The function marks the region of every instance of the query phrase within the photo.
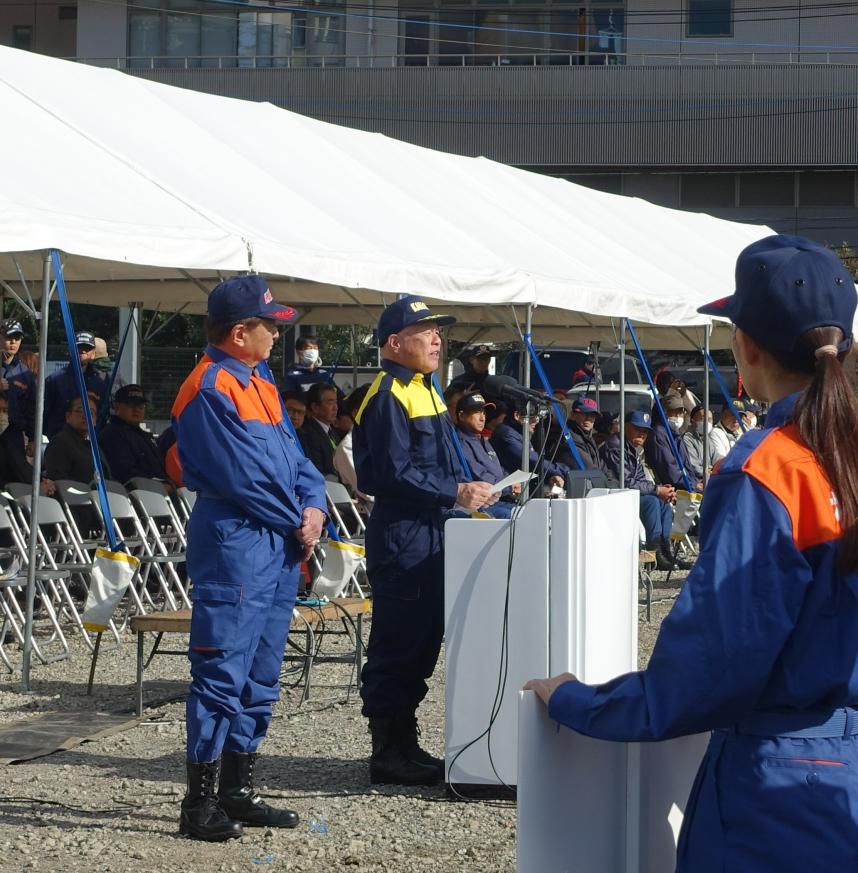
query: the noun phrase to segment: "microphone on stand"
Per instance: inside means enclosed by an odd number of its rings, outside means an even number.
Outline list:
[[[554,399],[545,394],[523,386],[512,377],[503,375],[489,375],[484,379],[483,386],[484,393],[491,396],[510,399],[518,402],[527,401],[532,401],[548,407]]]

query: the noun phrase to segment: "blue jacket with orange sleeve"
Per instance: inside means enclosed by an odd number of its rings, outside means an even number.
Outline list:
[[[303,510],[311,506],[327,512],[323,478],[302,453],[285,423],[282,404],[275,384],[215,347],[209,345],[205,355],[182,386],[173,407],[172,417],[185,485],[205,498],[221,499],[235,505],[239,513],[256,519],[264,525],[283,534],[289,534],[301,524]]]
[[[836,568],[840,523],[836,500],[825,472],[811,450],[801,439],[791,417],[797,394],[772,404],[764,430],[749,432],[739,441],[707,485],[700,520],[700,555],[662,629],[647,669],[592,686],[574,680],[560,686],[551,697],[550,714],[556,720],[580,732],[598,738],[627,741],[656,740],[730,726],[755,711],[828,710],[858,703],[858,574],[842,576]]]

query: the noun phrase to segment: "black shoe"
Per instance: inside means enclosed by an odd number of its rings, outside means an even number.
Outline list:
[[[403,751],[397,727],[397,716],[377,716],[369,718],[369,724],[372,737],[372,755],[370,759],[370,780],[372,784],[394,784],[415,786],[420,785],[436,785],[443,777],[443,762],[442,769],[410,759]]]
[[[187,762],[187,793],[181,803],[180,832],[195,839],[212,842],[218,842],[240,837],[244,834],[241,824],[228,816],[219,804],[215,788],[219,770],[219,761],[201,763]]]
[[[299,822],[299,816],[295,811],[284,809],[277,809],[267,804],[255,790],[253,782],[253,774],[258,754],[252,753],[224,752],[222,756],[221,776],[218,797],[221,807],[234,820],[250,825],[278,828],[295,828]]]
[[[432,755],[419,746],[420,731],[415,712],[408,710],[396,714],[396,728],[401,750],[406,758],[424,765],[435,768],[443,779],[445,772],[445,761]]]
[[[657,557],[657,568],[660,570],[681,570],[685,571],[689,570],[694,566],[694,562],[681,559],[677,556],[670,540],[663,540],[659,548],[656,553]]]

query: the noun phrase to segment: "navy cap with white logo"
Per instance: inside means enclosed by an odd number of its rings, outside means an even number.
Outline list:
[[[0,334],[8,337],[15,336],[23,336],[24,332],[22,324],[19,320],[12,318],[3,321],[0,325]]]
[[[441,326],[455,323],[456,318],[452,316],[433,313],[425,302],[420,298],[414,295],[409,295],[399,299],[387,306],[380,316],[377,327],[378,341],[380,346],[384,346],[391,335],[397,333],[406,327],[419,322],[433,322]]]
[[[494,408],[495,404],[491,402],[487,402],[482,394],[476,393],[469,393],[460,398],[457,404],[457,412],[467,412],[479,410],[487,408]]]
[[[89,331],[78,331],[75,335],[76,346],[81,347],[85,347],[91,349],[95,349],[95,337],[93,333]]]
[[[634,410],[626,415],[626,422],[631,424],[636,427],[651,430],[652,428],[652,419],[650,414],[642,410]]]

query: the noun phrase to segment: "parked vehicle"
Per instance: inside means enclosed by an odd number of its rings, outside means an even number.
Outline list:
[[[573,386],[573,378],[576,372],[583,369],[585,363],[593,357],[589,350],[552,347],[537,350],[552,390],[567,390]],[[599,351],[598,358],[602,383],[619,382],[620,364],[619,351]],[[627,352],[625,360],[625,376],[627,384],[639,384],[645,381],[638,360]],[[517,379],[521,379],[521,355],[517,349],[508,353],[504,360],[501,372]],[[543,388],[532,368],[531,373],[531,385],[536,388]]]

